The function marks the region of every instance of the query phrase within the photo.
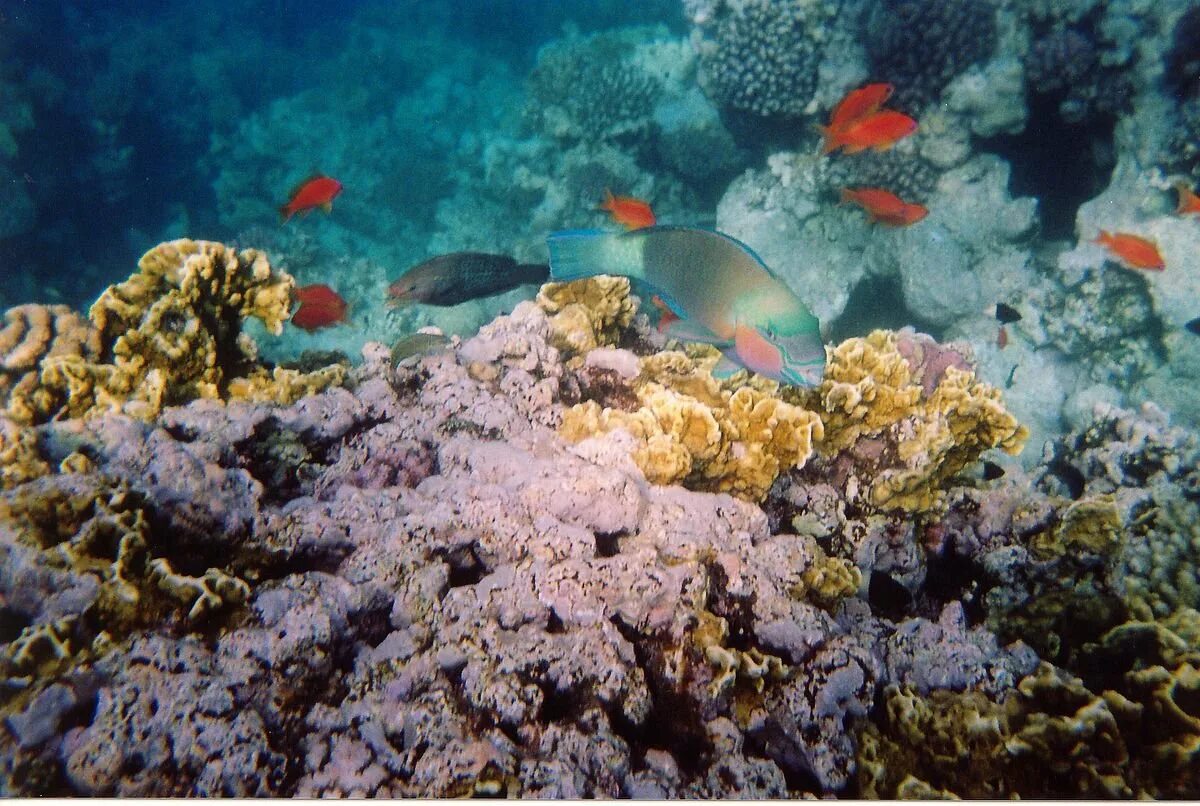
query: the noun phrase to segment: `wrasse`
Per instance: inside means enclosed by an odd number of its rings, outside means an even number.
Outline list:
[[[677,318],[668,322],[664,331],[670,337],[713,344],[725,355],[712,374],[725,378],[742,367],[786,384],[811,387],[821,383],[827,358],[817,319],[784,282],[775,276],[748,246],[725,234],[709,230],[677,226],[655,226],[622,233],[582,230],[553,233],[548,239],[551,279],[560,283],[601,274],[629,277],[646,299],[657,296]]]
[[[332,201],[343,189],[342,184],[335,179],[321,175],[317,175],[305,181],[294,189],[287,203],[279,209],[284,223],[297,213],[305,214],[315,208],[319,207],[327,213],[332,210]]]
[[[438,306],[451,306],[467,301],[494,295],[530,283],[544,283],[548,279],[549,267],[544,264],[519,264],[510,256],[476,252],[456,252],[435,257],[416,265],[388,287],[389,305],[396,306],[412,303],[420,303]]]
[[[656,217],[648,203],[637,198],[625,196],[615,196],[606,188],[604,201],[600,204],[599,209],[608,211],[614,220],[628,228],[633,229],[651,226],[656,224]]]
[[[1128,267],[1152,271],[1161,271],[1165,269],[1165,263],[1155,244],[1147,239],[1127,233],[1112,233],[1102,230],[1093,242],[1102,245]]]
[[[1175,212],[1180,215],[1195,214],[1200,214],[1200,196],[1197,195],[1186,182],[1180,181],[1174,185],[1178,195],[1178,201],[1177,208]]]
[[[894,91],[894,87],[888,83],[874,83],[848,92],[832,112],[828,125],[822,131],[836,131],[843,128],[848,124],[878,110]]]
[[[313,284],[294,289],[294,297],[301,305],[289,320],[296,326],[310,332],[346,321],[348,304],[336,291],[324,284]]]
[[[923,219],[928,213],[928,209],[921,204],[905,202],[890,191],[876,188],[862,188],[858,189],[844,188],[841,195],[842,203],[853,203],[862,207],[868,214],[870,221],[893,227],[909,226]]]

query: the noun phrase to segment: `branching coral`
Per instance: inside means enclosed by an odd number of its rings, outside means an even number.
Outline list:
[[[303,394],[341,381],[342,373],[333,369],[301,378],[287,373],[272,378],[255,360],[255,344],[241,329],[244,318],[257,317],[271,331],[278,334],[289,314],[294,283],[290,276],[272,270],[265,254],[249,249],[239,252],[215,242],[180,240],[161,244],[141,257],[138,273],[105,291],[89,312],[92,328],[52,309],[29,309],[13,318],[4,333],[16,338],[22,331],[29,334],[9,356],[15,368],[28,366],[30,356],[38,355],[40,373],[35,384],[23,378],[10,392],[9,415],[23,422],[38,422],[59,416],[76,417],[114,410],[142,418],[151,418],[165,406],[197,398],[223,398],[231,395],[290,402]],[[55,314],[53,333],[70,324],[69,334],[52,342],[48,314]]]

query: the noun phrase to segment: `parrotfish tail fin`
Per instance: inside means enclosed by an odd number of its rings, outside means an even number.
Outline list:
[[[601,274],[641,279],[643,274],[642,259],[642,237],[635,232],[633,236],[596,229],[562,231],[551,234],[547,240],[550,256],[550,279],[555,282],[566,282]]]
[[[522,284],[530,283],[528,284],[536,283],[541,284],[547,282],[550,278],[550,266],[547,264],[518,264],[514,270],[515,276],[520,278]]]

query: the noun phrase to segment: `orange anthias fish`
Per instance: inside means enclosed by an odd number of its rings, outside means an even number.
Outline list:
[[[613,219],[630,229],[637,229],[655,225],[656,218],[649,204],[639,199],[625,196],[615,196],[606,188],[605,197],[599,208],[607,211],[612,215]]]
[[[905,202],[890,191],[876,188],[844,188],[842,192],[842,203],[855,203],[867,211],[870,220],[887,226],[896,227],[908,226],[922,220],[928,213],[928,209],[921,204]]]
[[[1165,263],[1155,244],[1151,241],[1128,233],[1111,233],[1101,230],[1094,242],[1102,245],[1128,267],[1152,271],[1161,271],[1165,269]]]
[[[314,208],[319,207],[328,213],[332,210],[332,201],[343,189],[342,184],[335,179],[321,175],[317,175],[305,181],[295,188],[290,197],[288,202],[279,209],[284,223],[297,213],[305,214]]]
[[[294,297],[301,305],[290,320],[294,325],[310,332],[346,321],[348,305],[340,295],[326,284],[313,284],[294,289]]]
[[[874,83],[849,92],[834,109],[827,127],[823,131],[837,131],[852,122],[877,111],[892,94],[894,87],[887,83]]]
[[[1178,205],[1176,211],[1178,215],[1195,214],[1200,214],[1200,196],[1197,195],[1186,182],[1181,181],[1174,184],[1178,194]]]
[[[885,151],[900,140],[913,134],[918,128],[917,121],[903,113],[892,110],[882,109],[856,119],[837,129],[827,129],[823,152],[827,154],[842,148],[848,155],[870,149]]]

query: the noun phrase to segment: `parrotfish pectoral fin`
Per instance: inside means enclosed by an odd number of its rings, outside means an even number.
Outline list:
[[[565,282],[601,274],[629,277],[633,279],[641,279],[643,272],[641,238],[628,238],[625,233],[593,229],[559,231],[546,238],[550,256],[550,279],[555,282]]]
[[[722,339],[695,321],[684,319],[675,319],[668,324],[662,332],[669,338],[673,338],[683,341],[699,342],[717,345],[729,344],[728,339]]]
[[[721,357],[711,371],[711,375],[718,380],[725,380],[740,371],[746,368],[729,356],[728,352],[723,352]]]

